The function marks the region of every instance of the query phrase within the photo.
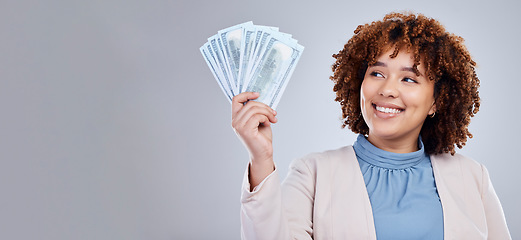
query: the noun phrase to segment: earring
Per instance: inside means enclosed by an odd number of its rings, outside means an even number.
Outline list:
[[[434,117],[436,113],[435,111],[432,115],[429,115],[430,118],[434,118]]]

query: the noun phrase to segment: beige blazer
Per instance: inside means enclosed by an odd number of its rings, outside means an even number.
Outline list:
[[[278,173],[276,170],[252,191],[250,189],[247,170],[244,176],[241,200],[241,234],[243,239],[267,239],[272,240],[295,239],[365,239],[376,240],[376,236],[371,206],[361,171],[352,145],[335,150],[312,154],[292,162],[288,175],[281,187]],[[449,240],[473,239],[511,239],[501,205],[490,181],[488,172],[483,165],[461,155],[442,154],[430,156],[436,184],[443,210],[444,226],[444,239]]]

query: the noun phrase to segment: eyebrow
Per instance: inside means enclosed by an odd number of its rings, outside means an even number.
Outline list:
[[[412,72],[412,73],[416,74],[416,73],[412,67],[402,67],[401,70],[404,71]],[[376,66],[387,67],[387,64],[383,62],[377,61],[376,63],[371,66]],[[420,74],[421,76],[421,73]]]

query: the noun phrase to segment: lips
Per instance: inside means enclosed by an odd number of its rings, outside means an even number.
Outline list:
[[[378,112],[390,114],[396,114],[400,113],[404,111],[404,109],[393,106],[388,105],[390,104],[385,104],[388,106],[384,106],[373,104],[372,104],[373,106]]]

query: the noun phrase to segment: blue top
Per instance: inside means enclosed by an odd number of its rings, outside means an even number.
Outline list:
[[[371,144],[363,135],[359,135],[353,146],[362,172],[372,208],[377,240],[396,239],[404,240],[411,239],[443,239],[443,215],[441,203],[437,191],[429,155],[424,152],[424,147],[420,137],[419,142],[420,151],[408,153],[394,153],[382,150]]]

